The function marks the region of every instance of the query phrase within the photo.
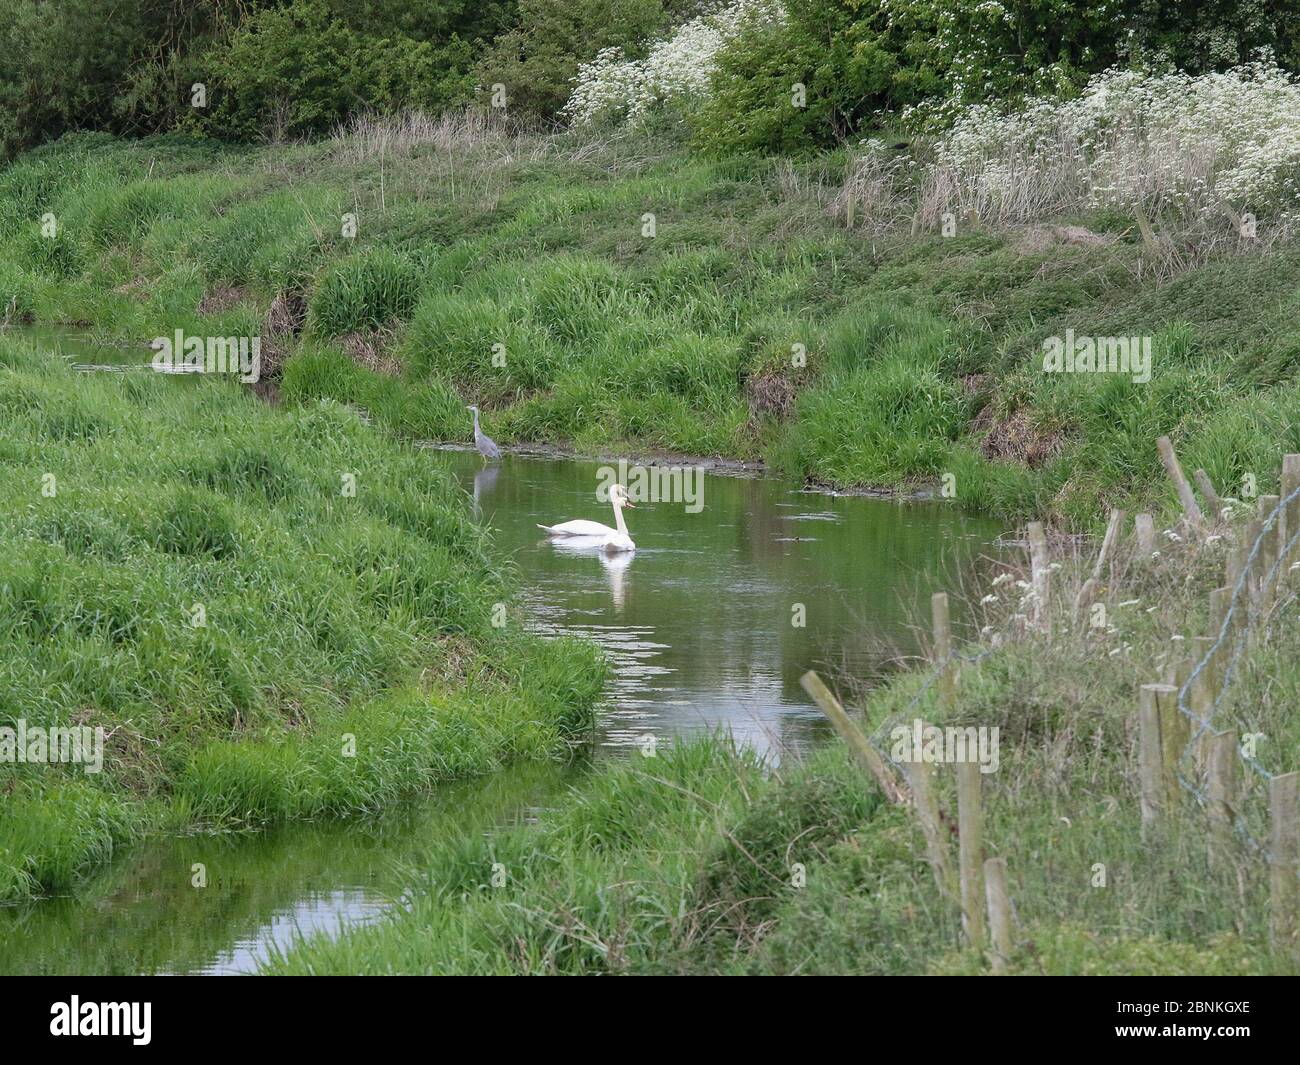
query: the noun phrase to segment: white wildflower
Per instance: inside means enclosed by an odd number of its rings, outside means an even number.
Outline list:
[[[1300,228],[1300,81],[1272,63],[1259,62],[1197,76],[1180,73],[1153,75],[1119,68],[1094,76],[1078,98],[1065,101],[1043,98],[1008,116],[985,104],[961,109],[950,132],[939,142],[936,161],[928,167],[932,183],[976,208],[981,218],[1020,223],[1078,207],[1178,209],[1187,219],[1225,215],[1224,206],[1256,215],[1272,212],[1272,225],[1280,230]]]
[[[682,25],[669,37],[652,45],[643,60],[627,59],[621,49],[610,48],[600,51],[592,62],[580,65],[572,94],[560,112],[576,125],[586,125],[603,118],[621,121],[634,126],[644,122],[657,107],[672,100],[705,96],[715,69],[717,53],[746,26],[757,24],[779,25],[785,20],[785,12],[779,0],[735,0],[727,7],[700,15]]]

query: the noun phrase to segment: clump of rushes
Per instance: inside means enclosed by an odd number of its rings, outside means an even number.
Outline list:
[[[0,337],[0,414],[6,427],[0,471],[0,533],[8,547],[0,564],[0,670],[6,679],[0,724],[103,727],[108,735],[102,773],[86,774],[78,765],[0,764],[0,898],[65,888],[117,845],[161,824],[255,824],[278,818],[371,810],[433,782],[495,770],[510,761],[562,755],[589,725],[604,669],[589,647],[525,636],[517,624],[492,627],[493,604],[510,602],[511,578],[470,516],[462,490],[413,451],[381,439],[353,413],[327,402],[280,413],[266,409],[231,382],[80,376],[23,342]]]
[[[332,265],[321,278],[311,299],[308,315],[309,327],[318,335],[333,336],[368,327],[379,327],[392,320],[404,320],[410,317],[418,298],[422,283],[420,265],[409,256],[380,248],[351,256]]]

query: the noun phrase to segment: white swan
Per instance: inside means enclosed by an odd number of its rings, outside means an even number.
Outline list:
[[[572,520],[555,526],[537,525],[552,536],[570,538],[581,537],[599,541],[599,545],[607,552],[633,551],[636,547],[629,535],[622,514],[622,507],[635,508],[628,498],[627,489],[622,485],[616,484],[610,487],[610,500],[614,510],[616,529],[597,522],[586,520]]]

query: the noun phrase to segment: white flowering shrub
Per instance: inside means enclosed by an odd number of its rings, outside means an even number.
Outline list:
[[[1083,207],[1137,208],[1190,221],[1226,212],[1270,217],[1289,226],[1297,220],[1300,168],[1300,82],[1274,65],[1257,63],[1196,77],[1178,73],[1155,76],[1114,70],[1094,77],[1077,100],[1043,100],[1013,114],[1001,114],[986,105],[967,108],[938,143],[936,161],[929,167],[927,198],[933,208],[973,210],[989,222],[1020,222]]]
[[[658,108],[671,101],[704,96],[715,68],[715,57],[727,41],[735,37],[742,26],[763,23],[778,24],[785,16],[780,0],[734,0],[729,6],[698,16],[678,28],[672,36],[652,46],[643,60],[627,59],[620,48],[603,49],[591,63],[581,65],[573,92],[561,113],[577,126],[602,120],[639,124]]]

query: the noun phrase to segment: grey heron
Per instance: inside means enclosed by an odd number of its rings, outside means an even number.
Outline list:
[[[469,405],[466,409],[473,412],[473,424],[474,440],[476,448],[485,460],[492,459],[499,459],[501,455],[500,447],[489,437],[480,430],[479,421],[479,411],[476,405]]]

